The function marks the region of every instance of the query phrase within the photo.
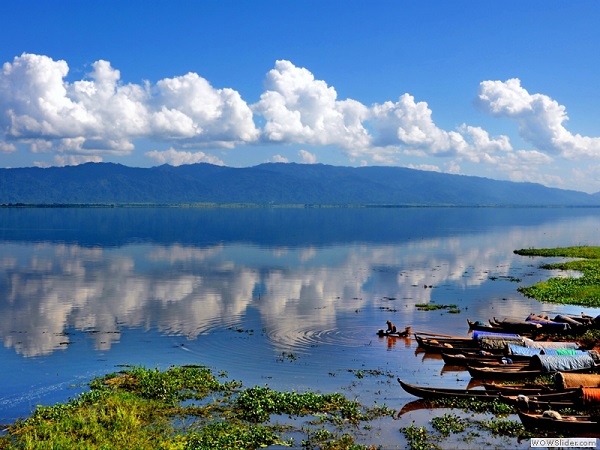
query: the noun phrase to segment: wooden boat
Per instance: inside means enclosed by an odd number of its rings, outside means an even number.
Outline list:
[[[584,409],[589,406],[599,404],[595,397],[591,403],[585,400],[582,390],[578,388],[570,392],[559,392],[535,395],[526,395],[522,394],[514,395],[506,395],[501,393],[499,396],[499,401],[510,404],[514,404],[520,409],[525,409],[530,411],[535,410],[545,410],[552,409],[556,410],[573,409]]]
[[[514,368],[504,367],[500,368],[492,367],[484,367],[466,366],[469,373],[473,378],[486,379],[516,380],[527,379],[532,379],[542,375],[546,375],[548,372],[544,372],[540,369],[534,369],[527,367],[520,367]]]
[[[598,417],[586,415],[557,415],[546,412],[539,414],[530,413],[522,411],[518,411],[519,417],[524,427],[528,430],[545,430],[558,431],[562,434],[580,436],[583,434],[596,436],[600,436],[600,429]]]
[[[552,335],[560,335],[585,332],[586,330],[600,326],[600,321],[590,316],[558,315],[552,319],[546,316],[531,314],[525,320],[508,318],[498,320],[497,318],[489,319],[489,325],[479,321],[474,322],[467,318],[469,329],[490,332],[500,333],[513,332],[529,336],[538,336],[543,334]]]
[[[408,337],[412,334],[411,333],[410,327],[406,327],[404,331],[389,332],[380,328],[377,332],[377,335],[381,337],[389,336],[392,337]]]
[[[484,388],[489,391],[496,392],[506,395],[517,395],[521,394],[526,395],[537,395],[541,394],[567,390],[569,389],[558,389],[551,385],[535,383],[509,384],[509,385],[485,382],[485,380],[482,384]],[[576,388],[568,388],[572,390]]]
[[[467,389],[437,388],[418,386],[407,383],[398,378],[398,381],[403,389],[410,394],[423,399],[458,398],[474,398],[485,401],[493,401],[497,399],[502,399],[505,403],[516,404],[523,398],[516,395],[511,396],[503,395],[500,391],[496,392],[479,389]],[[531,405],[540,404],[545,406],[549,403],[561,403],[571,407],[581,403],[581,389],[572,389],[560,392],[554,392],[526,397]]]
[[[530,336],[535,336],[543,332],[547,332],[548,329],[544,330],[541,324],[524,320],[506,318],[499,320],[495,318],[489,320],[490,325],[503,331],[504,332],[512,332],[522,334],[526,334]],[[555,331],[559,328],[553,328]]]
[[[472,377],[482,379],[511,380],[532,379],[544,375],[548,375],[559,371],[550,372],[540,369],[528,366],[506,367],[483,367],[467,366],[467,369]],[[569,371],[562,370],[561,372],[576,373],[588,373],[596,369],[594,368],[588,368]]]
[[[498,327],[507,331],[523,333],[530,333],[537,337],[542,334],[551,335],[561,335],[577,333],[582,333],[592,328],[597,328],[598,324],[595,319],[591,319],[574,316],[558,315],[553,319],[535,314],[531,314],[524,320],[506,318],[498,321],[497,317],[489,320],[491,327]]]
[[[564,389],[569,388],[582,386],[583,387],[600,387],[600,374],[581,374],[562,371],[555,375],[555,382],[558,388]]]
[[[459,353],[463,351],[476,351],[480,349],[478,342],[470,338],[435,338],[427,337],[417,334],[413,334],[419,347],[423,348],[426,352],[439,353],[445,352],[448,353]]]
[[[482,389],[472,390],[464,389],[438,388],[423,387],[410,384],[405,382],[398,378],[398,381],[402,388],[409,394],[425,399],[454,398],[474,398],[492,401],[499,397],[499,393],[490,392]]]
[[[516,329],[509,329],[504,327],[497,323],[492,322],[492,320],[488,321],[491,323],[487,324],[480,322],[474,322],[467,318],[468,325],[470,330],[477,331],[483,331],[493,333],[504,333],[516,331],[520,334],[524,336],[533,336],[535,333],[533,329],[534,327],[529,326],[523,327]]]
[[[442,358],[446,365],[447,364],[457,366],[465,366],[469,365],[476,366],[481,366],[502,364],[502,359],[507,357],[501,355],[479,355],[472,353],[461,353],[449,354],[442,351]],[[514,355],[517,357],[509,356],[508,358],[513,361],[510,365],[517,364],[521,365],[525,364],[529,364],[530,358],[529,356]]]
[[[472,337],[456,336],[441,334],[437,334],[421,332],[416,332],[412,334],[415,336],[415,339],[430,340],[435,340],[441,343],[448,343],[461,345],[459,344],[463,343],[472,343],[476,341]]]
[[[507,363],[500,361],[475,361],[471,364],[467,364],[460,367],[466,367],[470,365],[474,367],[480,367],[501,368],[526,368],[530,367],[529,362],[525,361],[515,361],[511,363]]]

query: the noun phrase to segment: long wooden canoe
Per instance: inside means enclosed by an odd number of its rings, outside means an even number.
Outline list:
[[[531,379],[540,376],[556,373],[559,371],[549,372],[541,369],[518,366],[516,367],[483,367],[467,366],[467,369],[473,378],[496,380],[512,380]],[[594,368],[587,368],[570,371],[566,371],[562,370],[561,372],[572,373],[588,373],[594,370]]]
[[[583,408],[589,405],[584,401],[581,389],[576,389],[573,393],[562,392],[557,392],[552,394],[528,395],[508,395],[500,394],[499,399],[500,402],[516,405],[519,409],[523,409],[531,411],[536,410],[545,410],[552,409],[556,410],[571,409],[576,409]]]
[[[594,436],[600,436],[600,425],[597,418],[587,415],[563,415],[556,418],[545,416],[546,413],[538,414],[529,413],[522,411],[518,411],[519,417],[524,427],[528,430],[547,430],[556,431],[566,435],[579,436],[583,434]]]
[[[469,365],[474,366],[485,366],[503,364],[502,359],[504,358],[508,358],[513,361],[508,366],[529,364],[531,357],[527,356],[516,355],[517,357],[510,356],[506,357],[499,355],[492,355],[488,356],[478,355],[472,355],[463,353],[449,354],[442,351],[442,358],[445,364],[457,366],[465,366]]]
[[[430,338],[422,336],[418,334],[414,334],[416,340],[419,347],[423,348],[425,351],[435,353],[441,353],[443,352],[451,354],[458,353],[465,351],[476,351],[480,349],[478,343],[474,340],[470,338],[461,339],[445,338]]]
[[[479,400],[490,401],[497,399],[501,399],[506,403],[513,404],[517,404],[520,400],[517,395],[509,396],[504,396],[500,391],[496,392],[478,389],[466,389],[436,388],[413,385],[405,382],[398,378],[398,381],[403,389],[410,394],[424,399],[457,398],[475,398]],[[537,395],[527,397],[532,406],[537,402],[543,405],[554,402],[563,403],[568,407],[574,406],[580,402],[582,392],[578,389],[570,389],[570,390]]]
[[[517,332],[521,335],[526,336],[532,336],[536,334],[535,327],[529,327],[525,326],[518,328],[509,328],[502,326],[497,323],[493,323],[490,319],[490,324],[485,324],[474,322],[467,318],[468,325],[470,330],[477,331],[482,331],[492,333],[499,333],[497,334]]]
[[[427,399],[450,398],[474,398],[492,401],[499,397],[499,393],[492,392],[480,389],[462,389],[440,388],[421,387],[407,383],[398,378],[397,380],[403,389],[408,393],[417,397]]]
[[[512,384],[504,385],[506,384],[489,383],[484,381],[482,384],[485,389],[492,392],[498,392],[505,395],[517,395],[521,394],[526,395],[536,395],[560,391],[569,390],[567,389],[557,389],[553,386],[545,384],[533,383]],[[574,389],[576,388],[569,388]]]
[[[529,379],[535,378],[539,376],[549,374],[539,369],[531,369],[526,367],[508,368],[477,367],[472,366],[467,366],[467,369],[473,378],[486,379],[514,380]]]

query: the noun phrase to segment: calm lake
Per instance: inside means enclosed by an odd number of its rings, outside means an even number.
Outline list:
[[[445,371],[441,360],[416,351],[416,343],[409,339],[378,338],[375,334],[389,319],[400,328],[468,336],[467,318],[486,321],[492,317],[525,317],[531,312],[600,315],[600,309],[557,306],[524,298],[516,289],[557,275],[538,266],[552,260],[514,255],[515,248],[600,245],[600,208],[392,208],[332,209],[254,208],[245,209],[109,208],[0,209],[0,398],[0,424],[28,415],[39,404],[49,405],[78,395],[93,377],[118,370],[123,363],[163,369],[171,365],[202,364],[244,383],[245,387],[264,385],[281,390],[341,392],[368,405],[383,404],[398,410],[415,399],[400,388],[396,376],[414,384],[466,388],[470,379],[468,372]],[[426,425],[434,411],[415,411],[399,418],[380,421],[363,440],[387,448],[405,448],[406,442],[398,429],[411,423]],[[461,313],[416,310],[416,303],[456,304]],[[508,447],[528,448],[529,442],[505,441]]]

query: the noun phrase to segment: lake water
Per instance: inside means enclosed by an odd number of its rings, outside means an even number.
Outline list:
[[[0,209],[0,378],[0,424],[28,415],[37,404],[53,404],[78,395],[93,377],[118,370],[121,363],[166,368],[171,365],[202,364],[243,382],[245,386],[263,385],[282,390],[341,392],[368,405],[383,404],[398,410],[415,398],[402,391],[395,377],[417,384],[466,388],[470,378],[467,372],[445,371],[442,360],[417,352],[414,340],[379,338],[374,333],[389,319],[400,328],[468,336],[467,318],[486,321],[492,317],[524,317],[531,312],[600,314],[598,309],[542,304],[518,294],[517,289],[558,274],[538,268],[543,259],[514,255],[515,248],[599,245],[600,208],[413,208],[315,209],[51,208],[45,209]],[[416,412],[382,422],[363,441],[387,448],[403,448],[407,444],[398,429],[414,421],[426,424],[431,412]],[[416,303],[456,304],[461,313],[416,310]]]

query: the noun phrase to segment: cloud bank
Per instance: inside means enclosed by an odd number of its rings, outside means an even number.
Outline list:
[[[208,81],[193,73],[178,77],[160,80],[153,86],[147,83],[141,85],[120,83],[120,72],[112,67],[109,62],[100,60],[94,63],[87,79],[71,83],[65,80],[69,70],[66,61],[55,61],[45,55],[22,54],[11,63],[5,63],[0,74],[0,124],[4,131],[3,148],[14,142],[29,143],[31,151],[102,155],[107,153],[125,156],[135,150],[134,139],[146,139],[176,143],[180,146],[200,146],[204,145],[232,147],[240,143],[251,142],[258,138],[259,132],[254,123],[250,108],[233,89],[214,89]]]
[[[255,103],[249,103],[233,88],[216,88],[198,74],[191,72],[181,76],[137,84],[122,82],[120,72],[104,60],[96,61],[82,80],[68,81],[69,68],[67,62],[40,55],[25,53],[3,64],[0,76],[0,154],[14,153],[25,147],[32,153],[53,154],[53,165],[78,164],[89,161],[101,161],[109,155],[126,156],[134,152],[140,140],[151,142],[155,149],[143,154],[157,163],[177,165],[201,162],[225,164],[216,153],[243,146],[286,145],[312,146],[297,152],[300,161],[312,163],[322,160],[319,151],[335,149],[356,164],[400,165],[461,174],[461,165],[480,165],[512,179],[562,184],[561,177],[543,173],[558,157],[573,161],[600,157],[600,138],[571,133],[563,126],[568,119],[565,107],[546,95],[529,93],[518,79],[481,81],[476,99],[481,110],[493,117],[517,122],[520,138],[532,148],[515,150],[507,135],[491,136],[484,128],[463,123],[451,130],[441,129],[435,122],[428,104],[405,92],[397,100],[365,105],[353,99],[339,99],[335,88],[318,79],[308,70],[285,60],[276,61],[274,68],[266,74],[265,89]],[[288,162],[288,158],[275,150],[270,160]]]

